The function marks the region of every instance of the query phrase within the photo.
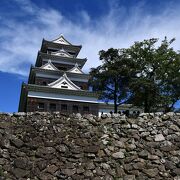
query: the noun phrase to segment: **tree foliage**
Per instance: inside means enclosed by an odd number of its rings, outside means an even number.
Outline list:
[[[133,62],[127,59],[126,54],[125,54],[123,49],[120,50],[111,48],[112,49],[110,49],[106,51],[103,50],[99,52],[100,58],[101,62],[102,60],[102,65],[101,65],[96,68],[92,68],[90,73],[91,77],[90,82],[93,87],[94,90],[99,91],[101,92],[101,96],[100,98],[106,101],[113,100],[114,102],[114,111],[117,112],[117,109],[118,105],[122,104],[128,101],[129,98],[131,93],[130,92],[129,85],[130,78],[132,75],[131,69],[133,69]]]
[[[137,106],[143,107],[145,112],[149,112],[158,110],[162,109],[166,111],[170,111],[177,100],[180,99],[180,54],[174,50],[170,46],[174,41],[174,39],[168,41],[166,37],[165,38],[158,47],[158,39],[154,38],[140,42],[136,42],[130,47],[126,49],[114,49],[112,48],[106,51],[100,51],[100,60],[102,61],[102,65],[92,69],[90,75],[91,73],[91,82],[95,90],[101,91],[101,99],[110,100],[114,100],[115,107],[114,109],[116,113],[118,105],[126,102],[131,103]]]
[[[136,63],[137,72],[136,77],[131,84],[131,89],[133,93],[133,96],[131,100],[132,103],[139,106],[143,106],[145,112],[149,112],[159,110],[163,110],[167,111],[171,110],[174,104],[180,97],[180,64],[179,53],[173,50],[170,46],[174,39],[168,41],[166,37],[165,38],[158,47],[157,45],[158,39],[152,38],[154,39],[145,40],[141,42],[135,42],[134,45],[127,49],[127,52],[132,61]]]

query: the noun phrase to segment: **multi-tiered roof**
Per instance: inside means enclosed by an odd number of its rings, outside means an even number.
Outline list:
[[[38,110],[32,104],[29,104],[30,99],[35,98],[48,100],[49,99],[63,100],[81,102],[93,103],[97,103],[97,94],[89,91],[88,86],[89,75],[83,72],[82,69],[87,60],[86,58],[80,59],[82,58],[77,58],[82,46],[80,45],[73,45],[69,42],[61,35],[60,37],[52,41],[48,41],[43,39],[41,48],[37,56],[35,67],[31,66],[28,82],[28,84],[23,84],[22,87],[20,100],[19,107],[19,111],[31,111]]]

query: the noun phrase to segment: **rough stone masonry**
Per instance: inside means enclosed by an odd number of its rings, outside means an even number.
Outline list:
[[[79,114],[67,116],[57,113],[42,113],[37,112],[33,113],[20,113],[10,114],[0,113],[0,179],[16,179],[25,180],[37,179],[44,180],[69,179],[78,180],[82,179],[89,180],[89,179],[98,180],[102,179],[109,180],[113,179],[124,180],[144,180],[149,179],[176,180],[180,180],[180,113],[170,113],[166,114],[158,113],[142,114],[136,119],[129,118],[115,114],[112,118],[108,115],[104,115],[100,118],[92,115],[86,115],[82,116]]]

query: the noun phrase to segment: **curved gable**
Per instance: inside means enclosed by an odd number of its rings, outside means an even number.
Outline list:
[[[61,44],[69,45],[73,45],[65,39],[61,33],[60,37],[59,37],[56,39],[51,42],[53,42]]]
[[[67,76],[65,72],[64,75],[57,80],[47,85],[53,88],[67,89],[74,90],[81,90],[80,87],[79,87],[72,82]]]
[[[48,63],[47,63],[40,67],[42,69],[53,70],[57,70],[59,69],[55,67],[51,62],[51,60],[49,60]]]
[[[81,74],[85,74],[83,72],[79,67],[77,63],[76,63],[74,67],[72,69],[68,70],[68,72]]]
[[[69,57],[72,58],[73,56],[63,49],[60,50],[55,52],[50,53],[53,55],[65,57]]]

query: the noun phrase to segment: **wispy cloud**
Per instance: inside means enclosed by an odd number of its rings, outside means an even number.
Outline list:
[[[37,52],[40,47],[42,39],[43,38],[50,40],[56,38],[59,34],[63,33],[68,40],[74,44],[82,44],[83,46],[82,50],[79,56],[89,58],[84,70],[87,71],[93,66],[99,65],[98,55],[98,51],[102,49],[107,49],[111,47],[120,48],[127,47],[135,41],[155,37],[162,38],[166,36],[170,38],[176,37],[177,41],[173,44],[176,49],[180,49],[180,33],[179,29],[180,25],[180,14],[178,5],[172,9],[172,8],[168,6],[158,14],[147,14],[144,9],[145,3],[140,3],[135,6],[128,9],[122,6],[117,5],[116,1],[111,2],[108,11],[107,9],[107,14],[93,19],[90,16],[85,10],[81,11],[77,14],[79,21],[74,21],[66,17],[60,12],[51,8],[47,9],[41,8],[36,5],[29,0],[15,0],[22,13],[27,16],[26,20],[21,21],[17,18],[3,18],[3,14],[0,13],[1,21],[0,26],[1,30],[0,37],[0,71],[14,73],[27,76],[29,72],[29,65],[35,63]]]

